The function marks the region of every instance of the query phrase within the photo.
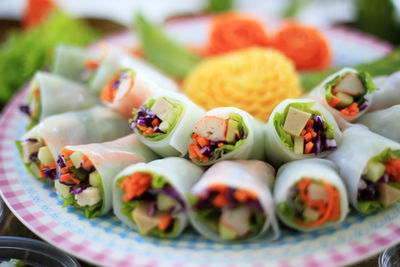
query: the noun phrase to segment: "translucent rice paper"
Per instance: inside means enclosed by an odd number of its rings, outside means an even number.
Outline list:
[[[374,111],[375,112],[370,112],[366,114],[357,120],[357,123],[360,123],[366,126],[372,131],[376,133],[386,137],[400,143],[400,104],[385,109]]]
[[[86,82],[89,78],[91,71],[87,69],[86,64],[85,64],[87,60],[100,60],[101,54],[97,52],[92,51],[88,49],[77,46],[65,45],[59,45],[54,49],[53,73],[75,81],[82,82]]]
[[[125,118],[124,118],[115,112],[104,107],[95,107],[85,110],[65,113],[48,117],[24,135],[20,141],[24,141],[28,138],[40,138],[44,139],[48,146],[55,160],[63,148],[68,145],[77,145],[98,142],[104,142],[113,140],[129,134],[129,126]]]
[[[338,172],[339,171],[336,165],[331,161],[324,159],[305,159],[284,164],[278,171],[273,196],[278,216],[283,223],[290,227],[303,232],[308,232],[341,224],[346,217],[349,211],[349,205],[346,188]],[[282,214],[278,208],[279,203],[286,202],[291,188],[292,187],[303,178],[311,178],[320,181],[324,181],[335,187],[338,191],[340,195],[340,216],[338,220],[333,222],[329,222],[317,227],[302,227],[289,220]]]
[[[275,128],[274,123],[274,117],[276,113],[283,113],[285,109],[289,104],[294,103],[308,103],[312,102],[316,103],[311,107],[312,110],[320,112],[325,120],[329,123],[336,127],[336,129],[334,133],[334,137],[337,143],[341,136],[341,132],[334,118],[322,105],[318,103],[313,100],[307,99],[286,99],[277,106],[273,111],[271,115],[265,128],[265,151],[268,161],[272,163],[273,165],[278,166],[286,162],[303,159],[312,158],[322,158],[327,156],[332,151],[325,151],[317,155],[315,153],[309,154],[296,154],[292,151],[287,148],[282,142]]]
[[[40,121],[49,116],[65,112],[86,109],[96,105],[99,105],[100,103],[96,96],[92,95],[86,87],[82,85],[57,75],[39,71],[36,73],[35,78],[40,90],[40,96],[41,106]]]
[[[344,68],[339,71],[331,75],[327,78],[315,88],[311,91],[308,97],[314,99],[319,103],[333,115],[341,129],[344,129],[352,125],[348,123],[355,120],[367,112],[367,111],[373,102],[372,94],[367,93],[364,97],[368,102],[368,107],[361,111],[355,116],[346,116],[342,115],[340,111],[330,106],[326,99],[325,90],[325,85],[330,81],[337,76],[342,75],[349,72],[357,73],[357,70],[350,68]]]
[[[211,160],[205,163],[197,163],[196,159],[194,162],[199,165],[209,166],[219,161],[226,160],[230,160],[239,159],[243,160],[252,159],[264,159],[264,148],[263,127],[265,127],[265,124],[257,120],[248,113],[240,109],[233,107],[222,107],[213,109],[205,113],[202,117],[209,116],[214,116],[225,119],[229,119],[229,114],[234,113],[238,114],[242,117],[244,125],[248,128],[247,136],[244,143],[235,150],[222,155],[219,159],[215,160]],[[193,131],[194,127],[200,119],[198,119],[192,128],[190,135]]]
[[[117,180],[125,176],[129,176],[136,172],[147,172],[154,173],[163,177],[168,180],[171,186],[178,192],[185,204],[187,210],[189,204],[187,199],[186,194],[190,189],[200,178],[203,173],[203,169],[195,165],[189,161],[181,158],[171,157],[153,161],[146,163],[140,163],[132,165],[126,168],[116,176],[113,185],[113,206],[114,214],[125,224],[136,231],[138,230],[136,224],[133,223],[131,219],[125,216],[121,211],[124,192],[119,188],[116,185]],[[179,230],[176,236],[180,235],[188,224],[188,219],[186,210],[181,212],[172,214],[172,217],[179,220]]]
[[[141,142],[135,134],[132,134],[127,136],[110,142],[73,146],[68,146],[65,148],[75,151],[80,151],[89,158],[100,175],[104,191],[104,202],[105,204],[100,215],[106,214],[112,207],[112,184],[115,177],[118,173],[126,167],[135,163],[151,161],[157,159],[157,156]]]
[[[380,90],[374,91],[372,94],[373,101],[371,106],[369,107],[368,111],[373,111],[390,107],[394,105],[400,104],[400,70],[386,77],[378,77],[377,81],[379,86]]]
[[[356,209],[360,211],[358,207],[357,198],[358,187],[362,174],[366,173],[365,168],[369,159],[379,154],[388,148],[395,150],[400,150],[400,144],[370,131],[366,127],[359,125],[354,125],[343,132],[342,138],[339,146],[337,150],[328,156],[328,158],[336,163],[340,170],[340,174],[346,185],[351,203]]]
[[[164,157],[173,156],[178,156],[182,157],[186,155],[188,150],[188,146],[191,139],[191,134],[194,127],[198,121],[202,117],[205,112],[203,109],[194,103],[188,98],[185,95],[168,91],[165,91],[153,97],[154,98],[165,97],[170,101],[182,105],[183,110],[175,126],[166,138],[159,141],[152,141],[139,134],[141,141],[158,154]],[[138,133],[137,129],[134,130]]]
[[[134,79],[134,84],[132,89],[126,88],[119,88],[115,97],[112,103],[106,102],[108,101],[103,101],[104,104],[118,112],[128,118],[132,117],[132,112],[133,108],[138,109],[149,98],[164,91],[164,88],[151,81],[147,76],[140,72],[135,74]]]
[[[205,172],[200,181],[195,184],[191,190],[191,194],[197,196],[207,191],[209,187],[215,184],[221,184],[230,187],[244,190],[248,190],[256,194],[266,216],[266,220],[259,234],[251,239],[261,238],[271,240],[277,239],[280,235],[280,229],[276,218],[274,204],[271,192],[275,174],[275,170],[272,166],[265,162],[255,160],[245,161],[240,160],[238,161],[222,161],[218,162],[212,166]],[[204,236],[212,240],[219,242],[226,242],[226,240],[220,238],[219,234],[211,230],[208,226],[197,219],[196,214],[192,209],[188,210],[190,220],[195,229]]]
[[[148,77],[149,80],[165,89],[165,90],[178,91],[178,87],[174,81],[166,76],[144,61],[138,58],[116,50],[113,50],[108,54],[99,67],[90,82],[90,86],[91,90],[94,94],[99,95],[102,89],[119,70],[129,68],[133,69],[136,73],[140,73]]]

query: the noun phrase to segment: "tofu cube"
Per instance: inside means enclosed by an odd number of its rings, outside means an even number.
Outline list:
[[[304,152],[304,136],[294,136],[294,153],[297,154],[303,154]]]
[[[198,122],[194,129],[194,133],[195,133],[212,141],[225,141],[226,139],[226,135],[228,124],[228,120],[214,116],[205,116]]]
[[[385,206],[385,207],[389,206],[393,204],[400,199],[400,190],[399,190],[392,186],[384,183],[380,183],[378,184],[379,194],[379,202]]]
[[[160,119],[164,121],[166,118],[169,112],[173,109],[173,105],[172,105],[167,101],[163,98],[158,98],[155,102],[151,108],[151,112],[152,110]]]
[[[301,133],[308,121],[312,114],[310,113],[305,112],[292,107],[290,107],[283,127],[285,131],[294,136],[300,136]]]
[[[94,187],[88,187],[79,194],[76,194],[75,196],[75,200],[77,200],[78,205],[82,207],[87,206],[91,206],[97,203],[102,200],[101,199],[100,191],[98,188]]]

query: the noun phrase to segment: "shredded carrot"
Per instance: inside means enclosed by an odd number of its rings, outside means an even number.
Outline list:
[[[328,42],[321,32],[315,28],[310,27],[294,22],[289,22],[277,31],[271,42],[273,46],[282,52],[288,57],[292,59],[298,70],[323,70],[329,67],[331,60],[331,51]]]
[[[162,231],[165,231],[171,223],[172,221],[172,217],[171,213],[168,213],[166,214],[160,218],[158,225],[158,229]]]
[[[358,114],[359,112],[358,104],[355,102],[353,103],[347,107],[343,109],[340,111],[342,115],[347,116],[354,116]]]
[[[145,58],[143,52],[142,48],[140,47],[139,47],[135,49],[130,49],[129,52],[133,55],[141,58]]]
[[[400,182],[400,159],[391,159],[391,160],[385,163],[384,163],[386,167],[386,174],[387,172],[390,176],[390,180],[394,181],[395,182]]]
[[[44,171],[40,170],[39,171],[39,178],[45,178],[45,175]]]
[[[189,155],[190,159],[198,159],[199,157],[196,152],[194,148],[194,146],[197,146],[193,144],[190,144],[189,147]]]
[[[87,69],[93,70],[98,68],[100,64],[101,63],[97,60],[93,60],[90,59],[86,60],[85,60],[84,64]]]
[[[219,143],[218,144],[218,148],[220,148],[224,146],[224,144],[225,143],[221,142]]]
[[[113,102],[117,92],[117,90],[114,90],[113,87],[114,81],[115,83],[118,79],[118,76],[114,76],[103,88],[100,97],[101,100],[111,103]]]
[[[309,119],[306,124],[305,128],[308,129],[308,128],[312,128],[314,124],[314,120],[310,119]]]
[[[69,157],[71,155],[73,155],[71,154],[75,152],[66,148],[63,148],[61,152],[61,153],[64,157],[65,158]]]
[[[228,188],[226,185],[222,184],[212,184],[214,185],[210,185],[208,188],[209,191],[224,192],[224,193],[227,192]]]
[[[42,163],[40,165],[40,169],[44,169],[49,167],[47,166]]]
[[[160,123],[158,118],[154,118],[152,122],[152,126],[155,127],[155,126],[159,126]]]
[[[69,171],[70,170],[66,167],[64,167],[60,169],[61,173],[68,173]]]
[[[192,138],[193,144],[197,145],[198,143],[197,144],[198,136],[198,135],[194,133],[191,138]]]
[[[256,46],[266,46],[268,43],[268,38],[266,34],[264,25],[263,25],[252,17],[243,14],[230,12],[216,16],[212,19],[209,40],[207,47],[208,54],[213,54],[224,53],[235,50]]]
[[[333,98],[329,103],[329,107],[330,105],[333,109],[340,101],[340,98],[338,97]]]
[[[93,164],[90,160],[87,155],[83,155],[83,166],[85,167],[89,167],[93,166]]]
[[[252,192],[245,190],[241,190],[239,189],[235,191],[233,195],[236,200],[241,203],[244,203],[248,201],[248,200],[257,199],[256,194],[255,194]]]
[[[72,175],[71,174],[70,181],[71,179],[74,183],[79,184],[80,182],[80,180],[76,178]]]
[[[300,136],[304,136],[307,132],[306,129],[303,129],[301,132]]]
[[[69,173],[65,174],[64,174],[60,176],[60,181],[62,182],[66,182],[70,180],[71,178],[71,174]]]
[[[308,142],[312,140],[312,135],[309,131],[308,133],[304,135],[304,139],[307,143]]]
[[[136,172],[130,176],[125,178],[121,184],[120,187],[123,189],[125,193],[124,192],[123,200],[127,202],[134,198],[140,196],[150,187],[152,179],[151,175],[147,173]]]
[[[309,154],[311,153],[314,146],[314,143],[310,141],[311,142],[306,143],[304,151],[304,154]]]
[[[198,137],[197,141],[201,148],[202,147],[210,145],[210,140],[204,137],[199,136],[199,139]]]
[[[65,166],[69,168],[75,165],[74,164],[72,161],[73,160],[68,160],[69,161],[66,161],[65,165],[67,165]]]
[[[23,22],[23,26],[25,29],[30,28],[32,28],[43,22],[54,9],[56,9],[56,5],[50,0],[28,0],[27,7],[24,15]]]
[[[228,203],[228,199],[226,197],[225,193],[220,193],[214,198],[213,203],[213,204],[216,208],[217,207],[221,208],[227,205]]]
[[[49,163],[49,168],[52,169],[56,169],[57,167],[57,163],[54,161]]]
[[[143,133],[143,135],[146,135],[154,133],[154,129],[150,127],[148,127]]]

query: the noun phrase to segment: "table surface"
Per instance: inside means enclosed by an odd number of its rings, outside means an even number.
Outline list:
[[[4,209],[3,218],[0,218],[0,236],[16,236],[32,238],[42,240],[32,232],[19,221],[8,208],[4,203]],[[106,20],[91,19],[87,21],[91,24],[90,25],[101,31],[105,33],[109,33],[118,31],[124,29],[122,26]],[[9,30],[16,29],[20,29],[20,23],[17,21],[10,21],[0,20],[0,46]],[[378,266],[378,254],[368,259],[359,263],[348,266],[351,267],[373,267]],[[95,265],[88,264],[80,260],[80,264],[84,267],[90,267]]]

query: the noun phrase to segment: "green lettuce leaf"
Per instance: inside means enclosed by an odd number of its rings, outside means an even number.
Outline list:
[[[292,221],[294,218],[296,214],[296,211],[294,207],[289,204],[285,202],[282,202],[278,204],[278,208],[281,213],[285,217],[289,220]]]
[[[376,201],[359,201],[358,204],[358,206],[362,213],[367,214],[383,209],[384,207],[380,202]]]
[[[369,162],[373,161],[378,162],[387,162],[394,158],[400,159],[400,150],[392,150],[391,148],[387,148],[379,154],[371,158],[370,158]]]

